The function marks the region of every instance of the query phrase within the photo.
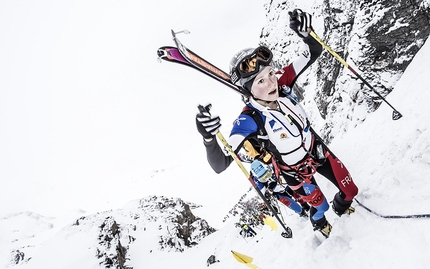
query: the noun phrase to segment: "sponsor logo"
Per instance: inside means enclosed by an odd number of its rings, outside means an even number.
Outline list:
[[[309,58],[310,56],[310,55],[309,51],[305,50],[306,51],[302,51],[304,52],[302,53],[305,58]]]
[[[275,124],[276,123],[275,120],[271,120],[270,119],[269,124],[273,131],[273,127]]]
[[[280,135],[280,139],[287,139],[288,137],[289,136],[285,133],[281,133]]]
[[[221,70],[205,61],[197,56],[198,55],[193,54],[189,51],[187,50],[189,58],[194,62],[210,71],[214,73],[218,76],[222,78],[227,80],[230,79],[228,75]]]
[[[280,131],[284,128],[280,127],[276,129],[273,129],[273,133],[275,133]]]
[[[233,125],[237,125],[240,126],[240,121],[242,120],[246,120],[246,118],[244,117],[239,117],[234,121]]]
[[[232,83],[235,84],[239,79],[236,73],[237,72],[233,72],[230,79],[231,79]]]

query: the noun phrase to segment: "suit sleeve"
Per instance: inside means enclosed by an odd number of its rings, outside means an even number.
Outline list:
[[[206,148],[207,158],[208,162],[214,171],[219,174],[220,173],[224,171],[230,164],[233,160],[234,159],[230,156],[226,156],[221,148],[218,143],[215,137],[209,142],[208,142],[204,140],[204,144]]]
[[[289,87],[292,87],[299,76],[321,55],[322,51],[322,47],[320,43],[316,41],[313,37],[309,35],[305,38],[303,38],[303,50],[301,54],[290,64],[282,69],[281,73],[282,73],[281,77],[279,78],[278,83],[280,86],[285,85]]]
[[[256,123],[253,118],[248,115],[241,114],[236,120],[233,126],[228,142],[231,147],[236,154],[239,152],[242,147],[244,141],[251,135],[257,131],[258,127]],[[215,138],[208,142],[204,140],[204,144],[206,148],[207,159],[209,163],[212,168],[216,173],[220,173],[224,171],[230,165],[234,158],[230,156],[226,156],[223,150],[220,146]]]

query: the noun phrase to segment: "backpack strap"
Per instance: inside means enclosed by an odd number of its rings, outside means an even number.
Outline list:
[[[252,146],[260,155],[259,159],[265,163],[269,163],[271,158],[271,151],[267,152],[267,149],[269,149],[270,141],[267,132],[264,127],[264,122],[261,114],[257,111],[246,105],[243,109],[241,114],[250,116],[254,120],[257,125],[257,131],[246,140],[252,145]]]
[[[261,139],[259,138],[268,140],[267,132],[266,131],[264,127],[264,124],[263,119],[261,114],[254,109],[248,106],[245,106],[243,109],[241,114],[247,115],[254,119],[258,127],[257,134],[257,138],[259,139]]]

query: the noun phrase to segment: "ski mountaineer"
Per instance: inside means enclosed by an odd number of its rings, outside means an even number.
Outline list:
[[[255,49],[245,49],[235,54],[230,63],[230,75],[232,82],[243,89],[248,94],[243,99],[246,105],[242,112],[234,123],[228,142],[234,152],[239,153],[245,141],[249,141],[261,153],[257,158],[267,164],[272,164],[277,172],[282,184],[286,184],[299,195],[303,200],[311,205],[310,218],[314,230],[318,230],[327,238],[330,234],[332,227],[325,217],[325,213],[329,207],[327,200],[317,184],[314,177],[317,172],[333,183],[339,190],[334,196],[332,208],[337,215],[350,214],[356,210],[350,205],[359,191],[347,169],[313,130],[304,109],[298,102],[293,93],[292,88],[298,78],[320,55],[322,51],[322,46],[308,34],[312,29],[312,18],[310,14],[302,12],[299,8],[290,13],[290,28],[295,31],[304,43],[304,50],[294,61],[277,72],[271,67],[272,53],[267,47],[261,46]],[[217,142],[215,136],[221,125],[220,116],[212,116],[209,112],[201,111],[196,116],[197,129],[203,137],[208,161],[215,172],[222,173],[234,159],[224,152]]]
[[[241,230],[239,233],[241,236],[246,237],[253,237],[257,235],[257,234],[252,228],[250,224],[244,223],[239,225]]]

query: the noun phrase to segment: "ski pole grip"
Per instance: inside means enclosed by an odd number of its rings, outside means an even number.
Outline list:
[[[210,110],[212,106],[213,105],[209,104],[205,106],[199,105],[198,106],[199,112],[203,113],[204,112],[210,113]]]

